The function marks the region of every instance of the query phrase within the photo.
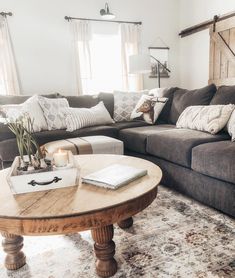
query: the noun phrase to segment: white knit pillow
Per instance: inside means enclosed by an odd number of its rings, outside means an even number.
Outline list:
[[[66,108],[62,110],[64,116],[67,129],[67,131],[71,132],[78,129],[85,127],[100,125],[115,123],[112,119],[103,102],[99,102],[96,106],[89,108]]]
[[[190,106],[185,109],[181,114],[176,124],[176,128],[185,128],[208,132],[212,134],[216,134],[217,133],[224,128],[228,121],[235,107],[235,105],[230,104],[228,105],[220,105],[198,106]]]
[[[43,111],[38,101],[38,95],[34,95],[26,100],[25,102],[21,104],[17,104],[5,105],[0,106],[0,115],[8,119],[9,120],[13,120],[13,121],[20,117],[26,114],[33,122],[33,131],[35,132],[39,132],[43,130],[47,130],[47,123],[43,113]]]
[[[235,111],[234,109],[233,113],[232,113],[230,118],[227,124],[227,128],[228,132],[232,138],[232,141],[235,142]]]

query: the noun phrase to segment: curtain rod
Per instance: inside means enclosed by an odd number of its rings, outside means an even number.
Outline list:
[[[233,11],[230,13],[224,14],[220,16],[215,15],[213,19],[212,20],[208,20],[201,23],[185,29],[180,32],[179,35],[179,36],[184,37],[192,34],[203,30],[209,28],[211,24],[212,25],[216,23],[214,22],[219,22],[225,20],[234,16],[235,16],[235,11]]]
[[[140,25],[143,23],[141,22],[136,22],[122,21],[108,20],[96,19],[82,18],[78,18],[66,16],[64,18],[69,21],[72,20],[83,20],[92,21],[105,22],[120,23],[126,23]]]
[[[5,17],[8,16],[12,16],[14,14],[11,12],[0,12],[0,15]]]

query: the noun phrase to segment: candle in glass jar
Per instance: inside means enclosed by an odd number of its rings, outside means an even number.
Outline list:
[[[54,163],[56,167],[62,167],[67,166],[68,162],[68,156],[67,151],[64,151],[60,149],[59,148],[58,152],[54,153],[53,157],[54,159]]]

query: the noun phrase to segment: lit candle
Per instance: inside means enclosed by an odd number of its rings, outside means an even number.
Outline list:
[[[62,151],[64,150],[59,149],[57,153],[54,153],[53,157],[54,159],[54,163],[56,167],[62,167],[67,166],[68,162],[68,156],[67,151]]]

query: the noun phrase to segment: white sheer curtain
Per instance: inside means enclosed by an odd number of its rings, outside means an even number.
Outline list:
[[[78,91],[79,94],[95,94],[101,91],[112,92],[115,90],[120,90],[135,91],[143,89],[143,77],[139,74],[129,74],[129,56],[131,55],[138,54],[140,42],[140,26],[132,24],[122,24],[118,25],[104,22],[100,23],[83,20],[71,20],[72,26],[75,49],[76,73],[77,77]]]
[[[138,54],[140,49],[140,38],[141,40],[140,31],[141,33],[140,25],[124,23],[121,23],[120,26],[121,46],[122,68],[123,90],[135,91],[144,89],[143,88],[143,78],[142,74],[129,74],[129,56],[132,55]]]
[[[19,95],[20,93],[20,89],[19,84],[16,67],[10,36],[6,17],[0,15],[0,94],[5,95]]]
[[[87,83],[91,78],[92,73],[91,68],[91,51],[90,47],[92,35],[91,34],[91,26],[89,21],[81,20],[72,20],[72,26],[74,37],[75,50],[76,72],[77,86],[78,90],[78,94],[83,94],[87,92]]]

